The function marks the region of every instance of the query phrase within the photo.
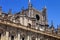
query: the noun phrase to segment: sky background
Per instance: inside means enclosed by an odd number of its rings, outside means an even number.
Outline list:
[[[46,5],[47,10],[48,22],[50,26],[51,24],[52,19],[55,27],[56,28],[59,23],[60,25],[60,0],[31,0],[31,2],[34,8],[36,8],[38,10],[42,10],[42,8]],[[28,8],[28,0],[0,0],[0,6],[2,6],[3,13],[4,12],[6,12],[7,13],[9,9],[12,9],[12,12],[13,14],[17,12],[21,11],[22,7],[24,7],[24,9]]]

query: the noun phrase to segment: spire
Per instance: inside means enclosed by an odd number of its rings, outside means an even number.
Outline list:
[[[24,9],[24,7],[22,7],[22,12]]]
[[[47,10],[46,5],[46,0],[42,1],[44,2],[43,12],[46,13],[46,8]]]
[[[0,5],[0,16],[2,13],[2,7]]]
[[[0,13],[2,11],[2,7],[0,5]]]
[[[53,21],[51,21],[51,26],[53,26]]]
[[[45,4],[44,9],[46,9],[46,5]]]
[[[30,2],[32,0],[29,0],[29,4]]]
[[[47,13],[46,6],[44,6],[42,10],[42,13],[45,23],[48,24]]]
[[[51,23],[51,27],[49,27],[54,29],[54,25],[52,20]]]
[[[58,31],[60,28],[60,23],[57,27]]]
[[[9,9],[8,13],[8,17],[12,16],[12,9]]]
[[[13,9],[9,9],[8,14],[11,14],[12,10]]]
[[[46,10],[47,12],[46,6],[44,6],[42,12],[43,14],[41,15],[46,16]]]
[[[28,13],[29,17],[31,17],[32,9],[32,7],[31,0],[28,0],[28,5],[29,15]]]
[[[53,23],[53,21],[51,21],[51,24],[50,29],[52,30],[52,34],[54,30],[55,29]]]
[[[30,9],[32,7],[31,0],[28,0],[28,8]]]

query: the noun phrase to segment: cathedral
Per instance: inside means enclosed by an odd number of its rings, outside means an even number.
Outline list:
[[[21,9],[23,10],[14,14],[12,14],[11,9],[10,9],[8,13],[6,13],[2,11],[2,7],[0,5],[0,40],[60,40],[60,26],[59,24],[57,28],[54,28],[53,22],[52,21],[51,26],[49,26],[47,16],[47,11],[46,13],[47,10],[45,6],[42,10],[43,11],[36,10],[32,5],[30,1],[30,0],[28,2],[28,8],[24,9]]]

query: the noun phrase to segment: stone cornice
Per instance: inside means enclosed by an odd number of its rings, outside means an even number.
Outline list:
[[[0,20],[0,25],[3,24],[1,25],[5,25],[18,28],[29,31],[34,32],[40,34],[49,36],[60,39],[60,36],[52,34],[49,34],[49,33],[38,30],[34,29],[24,26],[16,24],[13,23],[8,21],[4,21]]]

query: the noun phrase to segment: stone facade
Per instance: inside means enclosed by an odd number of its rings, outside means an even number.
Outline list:
[[[51,26],[49,26],[47,18],[46,10],[47,10],[45,6],[42,11],[39,11],[32,7],[31,3],[30,2],[29,0],[28,7],[27,9],[21,9],[23,10],[13,15],[12,14],[11,10],[9,10],[8,14],[7,14],[3,12],[2,11],[2,7],[0,7],[0,40],[60,40],[60,27],[59,25],[57,29],[54,28],[53,22]]]

